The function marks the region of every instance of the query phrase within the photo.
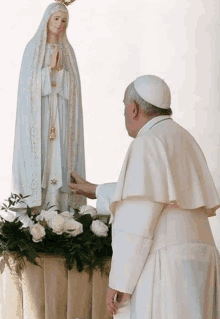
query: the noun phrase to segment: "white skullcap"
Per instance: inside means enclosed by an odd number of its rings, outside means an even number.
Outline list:
[[[171,101],[171,97],[170,90],[167,84],[160,78],[156,76],[152,75],[146,75],[138,77],[134,82],[134,85],[135,89],[142,99],[143,99],[147,102],[159,108],[165,109],[169,109],[170,107]]]

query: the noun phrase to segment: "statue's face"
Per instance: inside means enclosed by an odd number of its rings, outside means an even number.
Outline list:
[[[60,12],[57,12],[52,15],[51,16],[48,22],[48,26],[49,32],[53,33],[51,34],[59,35],[66,29],[67,23],[67,12],[63,12],[59,11]]]

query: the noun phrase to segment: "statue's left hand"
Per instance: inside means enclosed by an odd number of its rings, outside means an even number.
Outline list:
[[[56,68],[58,71],[62,70],[63,66],[62,68],[62,56],[61,58],[62,54],[61,56],[61,50],[59,50],[57,55],[57,59]]]
[[[58,55],[59,50],[57,46],[56,46],[54,50],[54,51],[50,67],[52,68],[50,69],[54,69],[57,65]]]

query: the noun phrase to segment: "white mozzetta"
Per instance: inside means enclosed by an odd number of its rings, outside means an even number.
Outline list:
[[[140,198],[144,198],[154,202],[167,203],[175,203],[180,207],[184,209],[195,209],[203,206],[206,207],[208,216],[214,216],[216,209],[220,207],[220,200],[204,156],[199,146],[191,134],[179,125],[169,116],[159,116],[149,121],[139,132],[137,136],[132,142],[127,152],[121,171],[110,207],[112,214],[110,222],[112,222],[117,203],[125,199]]]

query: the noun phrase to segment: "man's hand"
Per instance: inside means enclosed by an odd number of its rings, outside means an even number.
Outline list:
[[[72,190],[73,194],[82,195],[91,199],[96,199],[96,195],[95,193],[97,185],[95,184],[90,183],[86,181],[76,172],[72,173],[71,174],[71,179],[72,179],[76,182],[72,182],[68,183],[69,188]]]
[[[109,287],[108,286],[106,301],[106,306],[108,311],[110,315],[111,316],[116,314],[118,308],[116,304],[115,297],[116,296],[118,291],[113,289]]]
[[[122,303],[130,299],[131,297],[131,295],[130,294],[121,292],[113,289],[109,287],[107,291],[106,303],[107,309],[110,315],[116,315],[118,309]],[[116,299],[115,297],[116,295]]]

